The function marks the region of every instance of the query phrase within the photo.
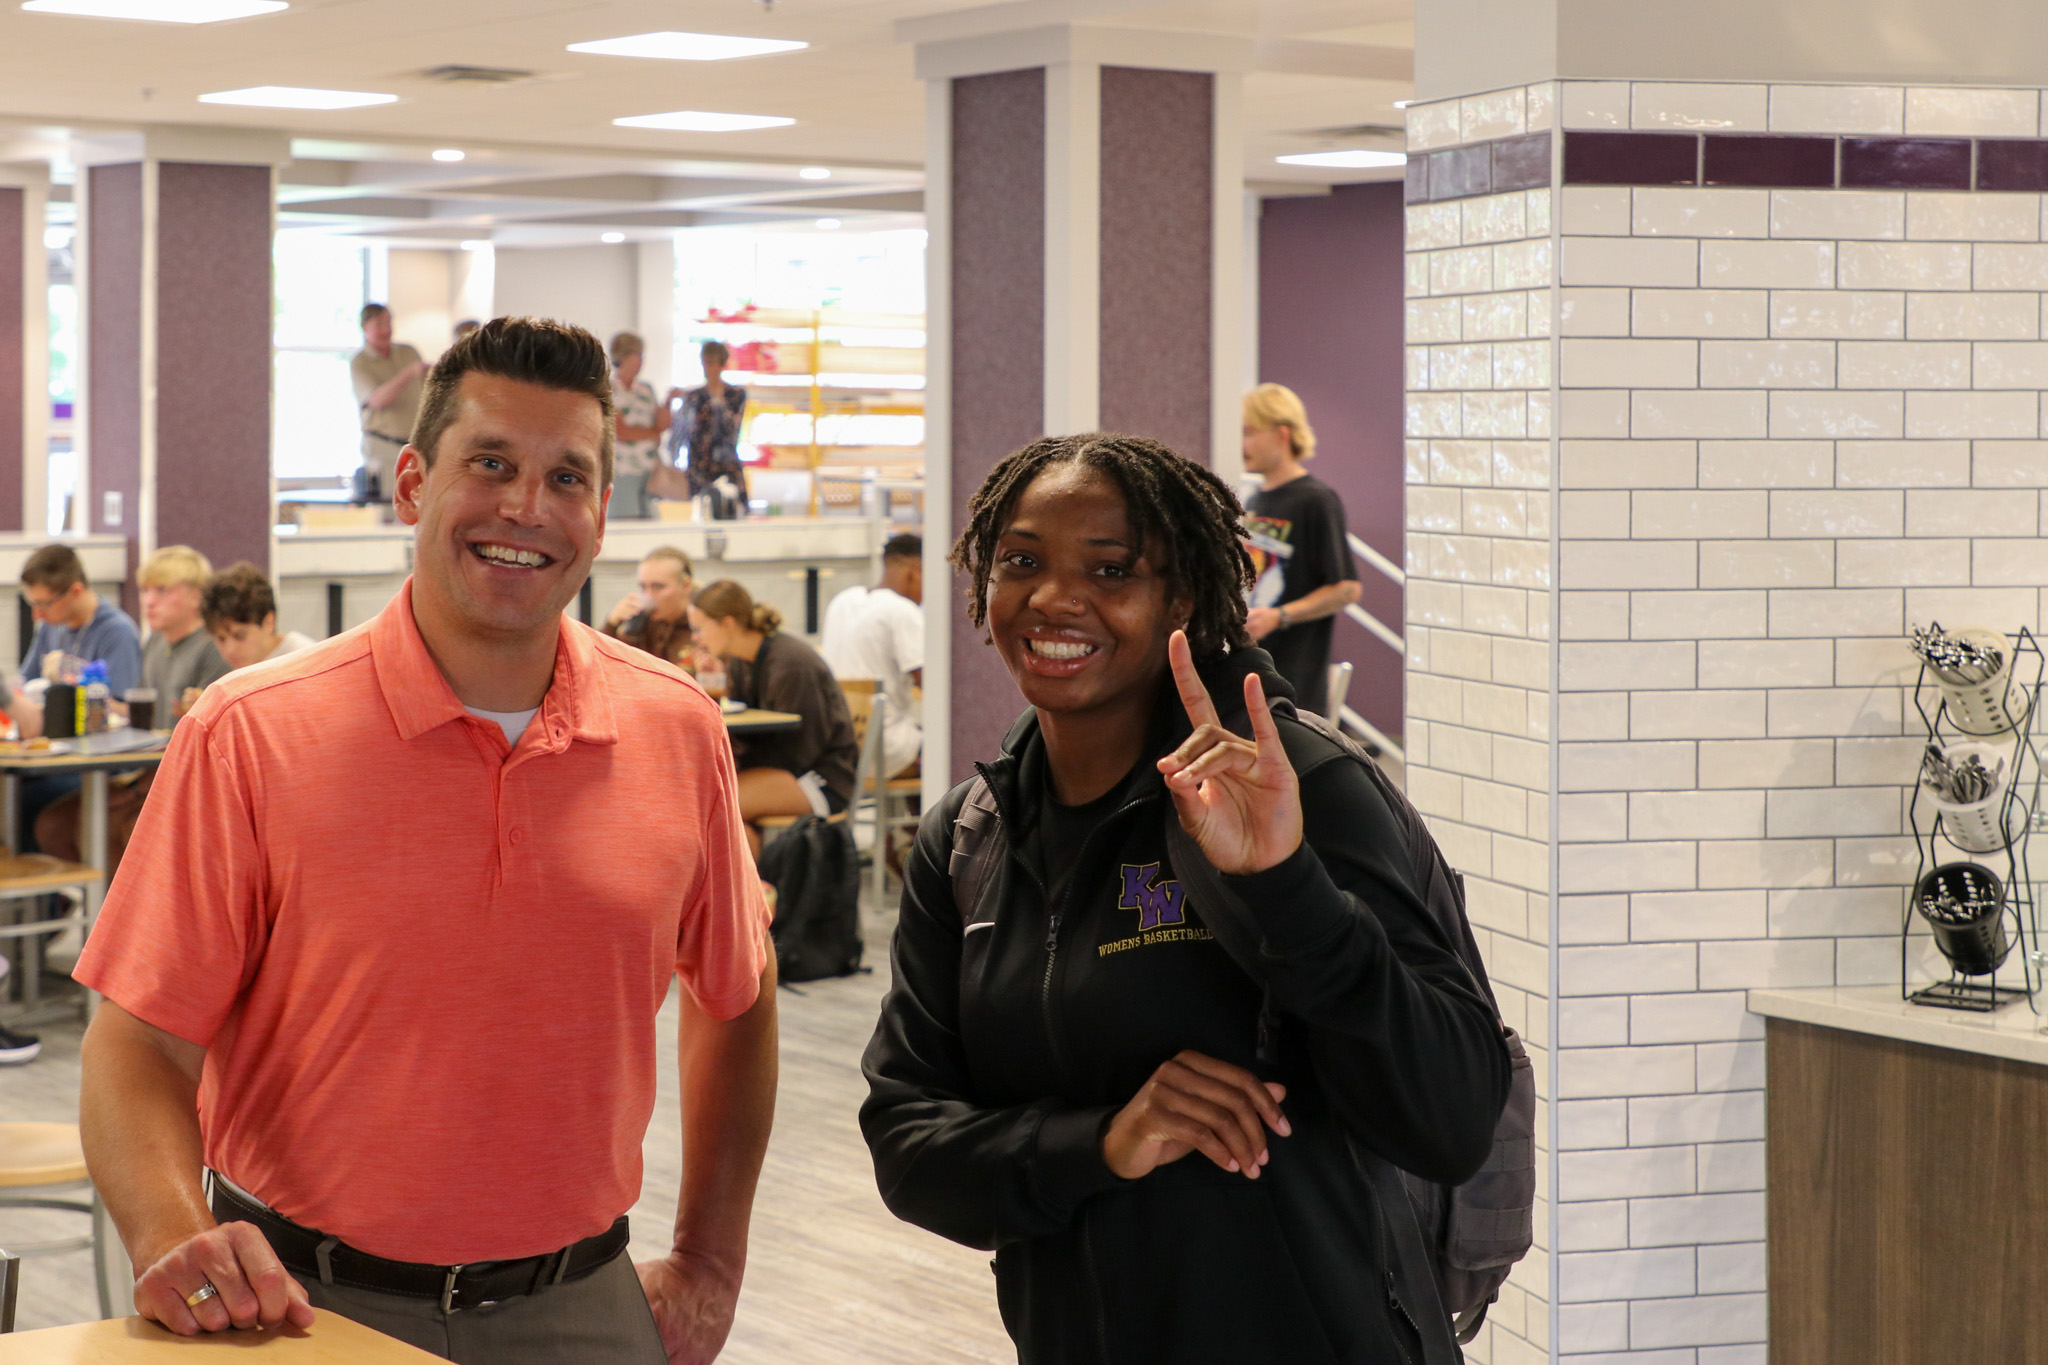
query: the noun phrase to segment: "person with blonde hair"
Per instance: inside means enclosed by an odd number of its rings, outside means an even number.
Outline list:
[[[616,430],[613,493],[607,514],[612,518],[646,518],[652,515],[646,494],[647,477],[659,460],[659,444],[668,430],[668,410],[657,398],[652,386],[640,378],[644,362],[644,340],[635,333],[621,331],[611,339],[609,350],[612,367]]]
[[[160,705],[181,716],[201,690],[231,671],[205,627],[202,609],[204,593],[214,571],[206,556],[188,545],[175,545],[160,548],[146,559],[136,577],[144,622],[150,633],[142,654],[142,686],[156,689]]]
[[[1243,398],[1243,451],[1245,471],[1262,479],[1263,487],[1246,501],[1246,528],[1257,573],[1246,624],[1251,637],[1269,652],[1304,710],[1327,713],[1332,617],[1360,597],[1361,587],[1349,543],[1343,502],[1332,488],[1308,473],[1304,463],[1316,454],[1315,436],[1300,398],[1291,389],[1276,383],[1262,383]]]

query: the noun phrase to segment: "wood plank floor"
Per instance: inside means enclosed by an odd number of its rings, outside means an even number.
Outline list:
[[[867,936],[874,973],[781,992],[781,1081],[776,1124],[756,1205],[749,1267],[734,1333],[721,1360],[739,1365],[827,1361],[848,1365],[960,1365],[1016,1359],[998,1320],[987,1257],[894,1220],[879,1200],[854,1115],[865,1090],[857,1066],[888,979],[886,953],[893,912],[878,916],[868,907]],[[674,1002],[661,1024],[660,1095],[647,1138],[643,1198],[632,1212],[635,1258],[654,1256],[666,1249],[680,1175],[679,1103],[674,1056]],[[0,1068],[0,1118],[76,1121],[79,1029],[76,1024],[41,1025],[44,1053],[28,1067]],[[27,1261],[16,1324],[22,1330],[97,1317],[88,1252]],[[0,1240],[66,1235],[77,1218],[0,1210]]]

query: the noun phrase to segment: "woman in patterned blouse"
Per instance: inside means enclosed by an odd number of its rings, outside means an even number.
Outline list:
[[[701,351],[705,383],[685,393],[676,422],[677,441],[686,453],[685,462],[692,496],[701,495],[722,479],[730,482],[733,492],[713,491],[714,516],[726,520],[742,514],[746,506],[746,478],[738,453],[738,443],[747,401],[746,389],[725,383],[722,376],[731,354],[726,346],[718,341],[705,342]]]

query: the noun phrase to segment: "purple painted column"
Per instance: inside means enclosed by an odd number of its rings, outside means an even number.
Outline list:
[[[42,223],[28,221],[30,194],[23,187],[0,185],[0,531],[17,531],[23,527],[23,474],[26,452],[26,421],[32,396],[28,390],[28,287],[27,253],[32,242],[40,249]]]

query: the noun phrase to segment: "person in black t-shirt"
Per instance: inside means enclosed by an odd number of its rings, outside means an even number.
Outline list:
[[[1327,715],[1332,617],[1360,597],[1361,587],[1349,545],[1344,508],[1335,490],[1308,473],[1303,463],[1315,455],[1315,439],[1300,398],[1284,386],[1267,382],[1247,393],[1243,406],[1243,450],[1245,472],[1262,476],[1264,487],[1248,499],[1246,524],[1258,577],[1251,594],[1247,624],[1250,635],[1270,653],[1280,674],[1292,685],[1301,708]]]

